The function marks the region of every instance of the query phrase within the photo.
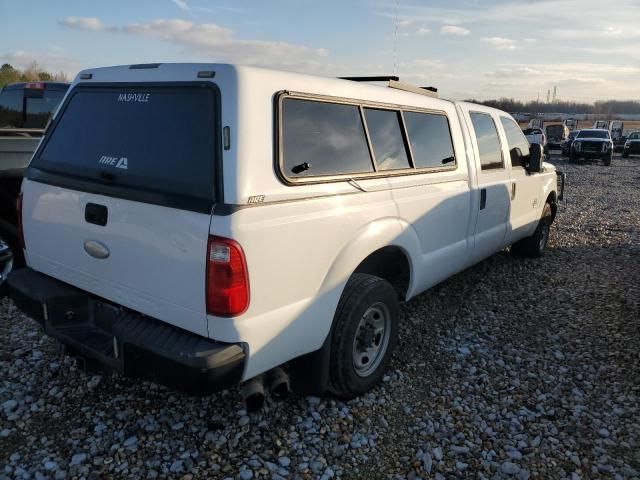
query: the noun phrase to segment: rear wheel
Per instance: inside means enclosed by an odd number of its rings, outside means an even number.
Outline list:
[[[22,264],[22,257],[15,252],[19,252],[18,233],[14,227],[6,221],[0,220],[0,298],[6,295],[6,287],[5,283],[7,275],[13,270],[13,268]]]
[[[348,281],[335,314],[331,345],[329,380],[330,391],[340,397],[347,399],[363,394],[373,388],[381,379],[388,365],[397,341],[399,317],[399,304],[396,291],[387,281],[369,274],[354,274]]]
[[[511,252],[517,255],[532,258],[537,258],[543,255],[545,249],[549,238],[550,230],[553,219],[552,209],[549,203],[546,203],[543,210],[542,216],[534,233],[529,237],[523,239],[513,244],[511,248]]]

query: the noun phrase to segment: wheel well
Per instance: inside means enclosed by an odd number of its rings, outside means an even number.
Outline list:
[[[406,254],[401,248],[393,246],[386,246],[372,253],[361,262],[354,272],[370,274],[384,279],[390,283],[396,290],[399,296],[402,300],[406,299],[410,280],[410,264]]]
[[[552,219],[556,219],[555,218],[557,211],[557,201],[556,192],[552,191],[548,196],[546,200],[546,202],[550,205],[552,212]]]

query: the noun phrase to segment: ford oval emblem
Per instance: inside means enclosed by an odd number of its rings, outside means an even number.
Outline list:
[[[109,249],[105,245],[100,242],[93,240],[87,240],[84,244],[84,248],[87,253],[91,256],[98,259],[105,259],[109,257],[110,253]]]

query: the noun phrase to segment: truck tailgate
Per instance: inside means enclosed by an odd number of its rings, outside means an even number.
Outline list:
[[[207,336],[205,305],[205,260],[210,219],[209,215],[136,202],[76,191],[25,180],[23,187],[24,200],[23,207],[24,230],[28,263],[34,269],[111,301],[201,335]],[[86,221],[87,204],[105,207],[108,214],[105,226]],[[107,258],[97,258],[86,245],[101,245],[108,253]]]

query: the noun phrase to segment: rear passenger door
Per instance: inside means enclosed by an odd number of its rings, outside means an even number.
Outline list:
[[[483,110],[479,107],[462,106],[470,133],[474,152],[477,188],[473,191],[476,201],[471,203],[477,210],[477,217],[474,238],[474,246],[472,254],[472,264],[493,254],[501,249],[506,235],[510,204],[510,176],[506,165],[496,117],[488,110]]]
[[[506,138],[504,149],[505,156],[510,164],[511,190],[511,205],[507,233],[503,246],[510,245],[518,240],[531,235],[537,226],[541,199],[539,197],[541,190],[539,186],[539,174],[529,173],[522,164],[528,161],[530,144],[519,127],[512,118],[500,115],[500,122]]]

